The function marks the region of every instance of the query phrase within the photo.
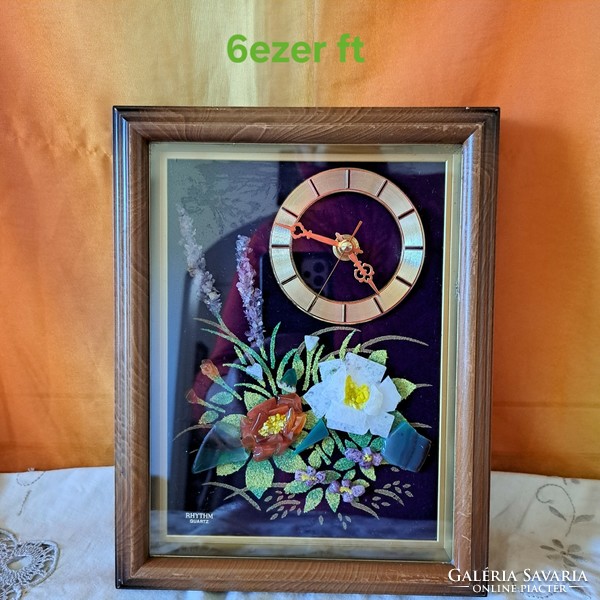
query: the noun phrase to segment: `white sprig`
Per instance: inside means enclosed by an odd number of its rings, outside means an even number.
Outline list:
[[[179,219],[181,238],[180,244],[184,247],[188,271],[193,280],[194,285],[197,291],[198,297],[208,308],[213,315],[218,316],[220,313],[222,305],[220,294],[215,287],[215,282],[214,277],[206,267],[206,260],[202,246],[197,243],[196,238],[196,231],[194,227],[192,218],[182,206],[177,207]]]
[[[250,329],[246,333],[248,339],[251,344],[255,344],[260,347],[264,345],[264,331],[262,313],[263,298],[261,290],[253,285],[255,281],[256,273],[249,260],[249,255],[252,251],[249,245],[250,239],[246,236],[239,235],[236,244],[236,255],[238,279],[237,288],[241,296],[244,312]]]

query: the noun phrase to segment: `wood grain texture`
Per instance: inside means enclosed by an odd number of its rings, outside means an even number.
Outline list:
[[[370,109],[270,109],[124,108],[114,110],[116,294],[116,508],[117,586],[122,587],[159,587],[179,589],[315,592],[466,594],[473,590],[451,587],[447,574],[454,565],[464,572],[487,566],[490,440],[491,354],[495,204],[499,111],[495,109],[442,108]],[[148,368],[149,353],[148,222],[148,144],[155,141],[249,142],[253,143],[392,144],[413,143],[460,144],[463,148],[463,188],[461,200],[461,249],[459,271],[457,363],[457,406],[455,440],[455,471],[454,546],[452,563],[429,563],[390,561],[369,561],[367,570],[361,560],[323,560],[149,557],[148,531],[149,499],[149,427]]]

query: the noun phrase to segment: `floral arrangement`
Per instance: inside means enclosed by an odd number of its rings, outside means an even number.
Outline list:
[[[388,351],[373,348],[383,343],[402,341],[423,344],[415,339],[394,335],[387,335],[356,344],[355,336],[359,330],[349,326],[326,327],[306,336],[297,347],[278,349],[279,323],[266,337],[262,319],[262,294],[255,286],[256,275],[249,259],[251,250],[248,238],[240,236],[236,245],[238,282],[237,287],[249,328],[244,341],[228,328],[221,315],[221,301],[206,263],[202,247],[195,243],[195,234],[190,217],[180,209],[180,226],[190,274],[196,280],[199,299],[206,304],[215,319],[199,319],[206,331],[228,341],[235,352],[236,360],[222,365],[229,370],[238,370],[240,377],[236,383],[228,383],[211,360],[204,360],[200,368],[211,384],[205,398],[199,398],[193,390],[188,393],[188,401],[202,406],[202,414],[197,423],[185,430],[204,429],[206,433],[192,465],[194,474],[215,468],[216,476],[203,485],[220,487],[270,515],[271,520],[329,507],[345,530],[352,521],[344,506],[351,506],[378,519],[380,510],[412,497],[411,484],[401,482],[401,469],[419,471],[428,454],[431,444],[402,415],[397,406],[419,386],[407,380],[387,374]],[[347,334],[338,348],[329,348],[323,340],[331,331],[343,331]],[[228,477],[235,473],[243,475],[241,485],[233,485]],[[384,483],[379,483],[382,471],[387,471]]]

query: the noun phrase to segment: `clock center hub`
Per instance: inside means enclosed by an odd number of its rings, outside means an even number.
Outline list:
[[[336,233],[336,239],[339,243],[332,248],[334,255],[339,259],[345,261],[350,260],[350,254],[358,254],[362,252],[357,239],[350,234],[341,234]]]

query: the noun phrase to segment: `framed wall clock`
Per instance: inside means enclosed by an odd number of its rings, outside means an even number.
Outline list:
[[[499,110],[495,109],[269,109],[121,108],[114,110],[117,356],[116,498],[117,586],[189,589],[379,593],[476,594],[473,586],[459,587],[448,576],[449,570],[474,571],[487,566],[490,389],[494,227]]]

